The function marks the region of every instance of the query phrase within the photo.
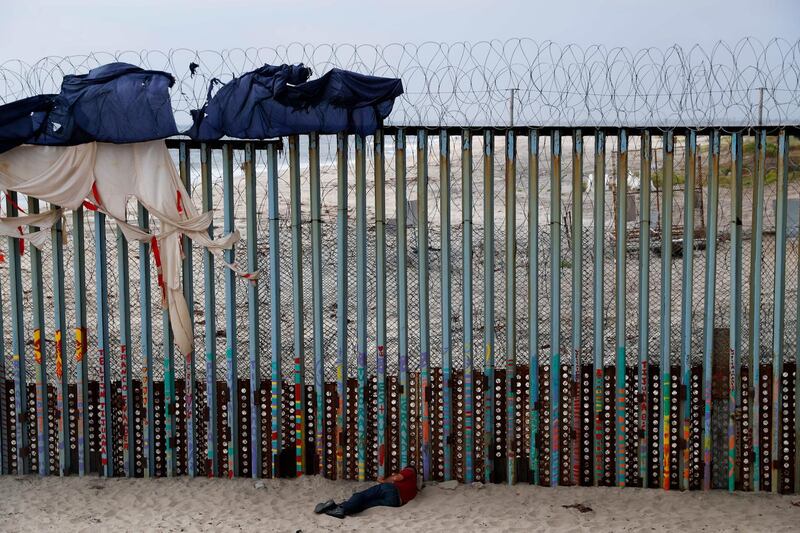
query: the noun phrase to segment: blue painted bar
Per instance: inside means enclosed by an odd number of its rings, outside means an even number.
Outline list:
[[[338,398],[336,428],[336,439],[337,475],[338,479],[345,479],[344,464],[344,445],[347,402],[346,392],[347,378],[347,312],[348,302],[347,279],[348,267],[347,263],[348,221],[348,192],[347,175],[348,141],[346,134],[339,133],[337,137],[337,276],[337,390]]]
[[[516,139],[513,131],[509,130],[506,134],[505,159],[505,171],[506,241],[505,246],[506,250],[505,269],[506,282],[505,287],[506,319],[506,444],[507,456],[506,477],[508,485],[513,485],[516,481],[516,454],[514,449],[515,437],[515,393],[514,382],[516,374],[517,341],[516,326],[516,206]]]
[[[78,418],[77,422],[78,458],[78,465],[79,475],[83,476],[88,472],[89,462],[88,434],[89,430],[88,407],[88,376],[87,341],[86,295],[84,291],[85,283],[85,269],[84,208],[73,209],[73,230],[72,245],[75,251],[73,255],[73,280],[76,324],[74,333],[75,343],[75,360],[77,367],[77,406]],[[12,283],[12,298],[14,293]]]
[[[311,216],[312,276],[313,343],[314,357],[315,407],[315,448],[318,466],[321,472],[325,472],[327,465],[323,465],[324,453],[323,435],[324,429],[324,400],[325,396],[324,359],[325,355],[323,348],[324,333],[323,322],[322,267],[321,205],[319,138],[318,133],[310,133],[309,138],[309,161]]]
[[[193,270],[193,257],[191,240],[183,235],[182,240],[182,249],[183,255],[182,268],[183,290],[189,312],[191,340],[191,352],[183,354],[184,370],[184,410],[186,421],[186,428],[185,432],[188,469],[189,477],[195,477],[197,469],[197,447],[195,431],[197,412],[194,400],[196,383],[194,328],[194,293]],[[191,174],[190,151],[187,143],[182,142],[179,147],[179,168],[180,176],[188,195],[191,195]],[[189,198],[180,201],[192,202]],[[183,208],[179,206],[179,212]]]
[[[650,419],[648,396],[649,382],[650,302],[650,235],[652,226],[651,215],[651,185],[652,141],[650,132],[643,132],[641,136],[640,177],[640,212],[639,259],[639,366],[638,370],[639,418],[639,475],[643,487],[649,487],[648,448],[650,429],[649,423]]]
[[[65,294],[64,237],[64,220],[59,220],[53,227],[51,235],[52,255],[52,269],[54,328],[55,374],[58,381],[56,385],[57,393],[59,460],[58,473],[62,476],[69,474],[72,467],[72,456],[70,452],[70,443],[73,436],[70,423],[69,400],[69,358],[65,358],[66,309]],[[0,331],[2,331],[2,316],[0,316]],[[0,343],[0,353],[4,353],[2,343]]]
[[[39,476],[49,475],[49,427],[48,420],[49,414],[47,394],[48,394],[47,355],[43,341],[46,337],[44,314],[42,262],[42,254],[40,250],[32,246],[30,250],[31,274],[33,346],[36,382],[36,426]],[[38,199],[28,196],[28,210],[30,214],[36,214],[40,212]],[[32,232],[39,228],[31,227]]]
[[[301,196],[299,150],[299,136],[289,136],[290,191],[292,246],[292,278],[294,333],[294,371],[293,375],[294,385],[295,418],[294,422],[295,432],[295,459],[296,475],[299,476],[306,472],[305,457],[305,396],[304,385],[305,381],[304,370],[305,353],[304,346],[305,329],[303,297],[303,286]]]
[[[679,396],[680,405],[679,414],[679,425],[682,437],[680,439],[679,472],[680,486],[681,490],[689,490],[689,426],[691,413],[690,404],[690,355],[692,344],[693,271],[695,190],[696,132],[690,131],[686,136],[685,159],[686,170],[684,188],[684,226],[682,240],[683,274],[682,285],[681,328],[681,380],[680,387],[683,392]]]
[[[452,431],[452,355],[451,351],[452,343],[452,302],[451,267],[451,228],[450,203],[451,199],[449,135],[445,130],[441,130],[439,137],[440,159],[440,210],[441,232],[441,305],[442,329],[442,367],[443,371],[442,386],[442,438],[441,447],[443,451],[445,481],[452,479],[452,448],[450,444]]]
[[[134,416],[134,404],[132,400],[133,388],[132,366],[129,359],[132,354],[131,346],[130,287],[128,243],[121,230],[117,227],[116,231],[117,247],[117,268],[120,357],[121,391],[123,418],[122,428],[124,433],[120,437],[123,442],[123,473],[125,477],[133,477],[134,473],[131,466],[136,464],[135,445]]]
[[[660,354],[661,390],[661,399],[662,403],[659,430],[659,471],[661,478],[661,485],[667,491],[670,487],[670,412],[671,394],[670,345],[671,321],[672,235],[673,170],[674,146],[673,132],[670,130],[664,133],[663,146],[663,177],[662,181],[663,193],[661,251],[662,268],[661,285],[661,320],[660,329],[661,349]]]
[[[281,332],[280,321],[275,317],[280,317],[280,276],[279,235],[278,231],[279,217],[278,205],[279,201],[277,147],[271,143],[267,148],[267,170],[268,178],[267,195],[269,224],[268,228],[270,288],[271,343],[270,347],[271,365],[271,433],[272,477],[279,477],[279,463],[278,458],[282,448],[284,436],[281,431],[281,395],[282,391],[281,344]]]
[[[109,443],[113,443],[115,438],[113,421],[111,368],[109,353],[109,320],[106,245],[106,215],[98,211],[94,215],[95,241],[95,274],[97,317],[97,346],[99,361],[99,367],[101,372],[99,397],[101,466],[103,475],[110,478],[114,476],[114,463],[112,455],[109,451]]]
[[[152,307],[150,261],[150,243],[140,242],[139,247],[139,274],[140,278],[139,291],[139,297],[141,312],[141,348],[144,361],[144,368],[141,376],[142,382],[142,400],[146,415],[143,420],[143,453],[145,460],[144,473],[145,477],[155,476],[155,413],[154,396],[152,390],[153,385],[152,316]],[[149,230],[149,215],[147,210],[139,203],[137,209],[138,226],[145,231]]]
[[[703,490],[709,490],[711,486],[711,474],[712,430],[711,426],[713,353],[716,282],[717,239],[719,184],[720,131],[714,129],[709,137],[709,151],[708,216],[706,239],[705,303],[704,318],[703,390],[704,413],[703,420],[702,445],[703,459]]]
[[[260,332],[259,323],[259,310],[257,284],[253,281],[248,281],[247,292],[248,318],[248,346],[250,386],[249,393],[250,425],[250,453],[251,477],[256,478],[262,477],[262,447],[261,407],[259,399],[259,393],[261,384],[259,336]],[[246,208],[246,237],[247,271],[254,272],[258,270],[257,257],[257,214],[256,183],[257,179],[256,164],[256,152],[253,144],[247,143],[244,149],[245,194]]]
[[[626,465],[626,428],[625,424],[626,416],[626,392],[625,388],[626,366],[626,291],[627,283],[626,272],[627,260],[626,256],[627,246],[627,185],[628,163],[628,138],[626,129],[621,129],[618,137],[619,141],[617,165],[616,254],[615,332],[616,342],[615,383],[615,455],[616,483],[618,487],[625,487]]]
[[[583,187],[582,183],[583,169],[583,138],[581,130],[574,130],[572,141],[572,214],[571,287],[572,308],[571,313],[572,330],[571,335],[572,373],[571,377],[572,403],[572,426],[570,464],[571,485],[580,485],[580,460],[581,446],[580,437],[582,424],[580,390],[582,315],[583,300],[582,293],[583,244],[582,240],[583,220]]]
[[[761,316],[762,274],[761,270],[763,249],[762,248],[764,208],[764,192],[766,147],[766,130],[761,129],[756,133],[756,153],[755,176],[753,183],[753,190],[750,277],[750,327],[749,331],[750,375],[748,382],[751,401],[750,424],[750,429],[752,436],[752,451],[753,491],[758,493],[761,489],[761,479],[760,472],[761,468],[760,423],[761,416],[760,409],[760,356]]]
[[[483,169],[484,179],[484,316],[484,350],[485,354],[484,369],[486,384],[484,388],[484,422],[482,458],[484,462],[484,481],[488,483],[493,479],[493,448],[495,424],[494,409],[494,336],[495,332],[494,325],[494,139],[493,132],[485,129],[483,133],[484,151]]]
[[[539,285],[538,281],[539,249],[539,135],[536,130],[530,130],[528,136],[528,192],[529,196],[528,215],[528,236],[529,240],[528,255],[528,295],[529,359],[529,378],[530,388],[529,399],[530,421],[530,435],[529,466],[533,474],[532,483],[536,485],[540,484],[539,452],[537,441],[540,421],[539,402],[539,347],[540,343],[538,314],[539,310]]]
[[[551,451],[550,456],[550,483],[553,488],[559,484],[559,471],[561,447],[561,438],[559,430],[560,420],[560,370],[561,366],[560,349],[560,308],[561,230],[560,220],[561,206],[561,143],[560,132],[554,131],[551,135],[551,205],[550,216],[551,238],[551,264],[550,281],[551,285],[550,332],[551,337],[550,342],[551,357],[550,366],[550,397],[551,401],[550,412]]]
[[[23,304],[22,270],[20,248],[21,240],[9,237],[8,242],[9,267],[12,328],[12,354],[14,381],[15,405],[15,421],[17,461],[17,475],[23,475],[31,473],[31,465],[28,450],[30,445],[29,438],[29,420],[27,409],[26,368]],[[7,200],[6,212],[12,217],[20,215],[17,209],[18,196],[16,192],[9,191],[6,196]]]
[[[408,373],[408,323],[407,238],[406,187],[406,139],[404,130],[399,127],[395,140],[396,195],[397,229],[398,323],[398,343],[400,398],[399,416],[400,420],[400,463],[403,467],[408,464],[409,456],[409,413],[408,396],[409,392]]]
[[[228,427],[227,444],[227,469],[228,475],[238,477],[239,473],[239,428],[235,418],[239,407],[237,390],[238,388],[237,379],[238,373],[237,352],[236,289],[236,282],[235,273],[230,269],[225,269],[224,275],[225,289],[226,373],[226,382],[229,393],[228,397],[227,422]],[[224,233],[229,234],[235,230],[234,196],[236,192],[234,188],[233,177],[233,155],[231,145],[226,143],[222,147],[223,181],[223,195]],[[235,248],[224,251],[226,262],[231,263],[235,262]],[[273,445],[273,455],[276,449]],[[273,478],[275,473],[273,465]]]
[[[463,318],[464,344],[463,348],[464,366],[463,374],[464,378],[464,443],[465,465],[465,481],[468,485],[474,481],[474,419],[473,326],[473,269],[472,265],[473,247],[472,237],[473,227],[473,197],[472,176],[473,172],[472,153],[472,134],[466,128],[462,133],[462,213],[463,227],[462,231],[463,243],[463,296],[462,300],[463,308]]]
[[[594,348],[593,367],[593,376],[594,424],[593,483],[596,487],[602,478],[604,469],[603,440],[603,379],[604,363],[603,359],[604,339],[603,331],[604,305],[604,260],[595,260],[593,272],[593,344]],[[605,173],[606,137],[603,131],[595,130],[594,198],[594,257],[604,259],[605,222]]]
[[[205,318],[204,335],[204,343],[206,374],[206,388],[205,395],[207,410],[205,421],[206,427],[207,441],[206,474],[210,477],[216,477],[219,472],[219,458],[217,454],[218,433],[217,428],[217,384],[216,339],[217,331],[214,256],[207,248],[203,254],[204,288],[204,314]],[[208,212],[213,210],[213,194],[212,153],[208,145],[202,144],[200,149],[201,165],[201,179],[202,211]],[[214,228],[213,219],[208,229],[209,237],[213,237]]]
[[[377,421],[378,477],[386,477],[386,462],[387,452],[386,439],[387,435],[386,426],[387,401],[386,394],[386,329],[387,325],[386,308],[386,250],[385,179],[384,138],[383,130],[379,129],[375,132],[373,146],[374,155],[376,230],[376,334],[377,356]]]
[[[738,471],[737,456],[737,443],[741,447],[741,439],[737,427],[741,414],[741,404],[742,393],[740,368],[741,364],[742,348],[741,328],[742,322],[742,236],[743,150],[741,133],[733,133],[731,137],[731,148],[733,171],[731,198],[731,287],[730,316],[730,351],[728,418],[728,490],[733,493],[737,479],[742,474]]]
[[[421,451],[423,466],[423,480],[431,480],[431,404],[432,400],[430,366],[429,278],[428,202],[428,167],[427,163],[428,153],[428,145],[427,134],[425,130],[418,130],[417,135],[417,215],[419,274],[419,313],[420,335],[420,361],[422,412],[421,422],[422,430],[422,440]]]
[[[357,317],[356,321],[357,337],[357,369],[358,391],[357,422],[358,426],[357,447],[357,463],[358,481],[366,481],[366,413],[369,408],[366,397],[367,365],[366,357],[367,345],[367,283],[366,262],[367,258],[366,235],[367,228],[366,217],[366,169],[365,140],[363,136],[355,135],[356,227],[356,299]]]

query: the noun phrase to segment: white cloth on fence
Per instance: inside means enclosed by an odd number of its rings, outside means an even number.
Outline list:
[[[160,231],[155,237],[160,255],[164,302],[168,309],[176,345],[187,356],[192,350],[192,318],[182,291],[181,276],[181,235],[185,235],[217,256],[230,268],[250,280],[255,280],[257,273],[248,273],[222,260],[222,250],[230,248],[240,237],[236,231],[219,239],[213,239],[207,235],[213,212],[199,213],[191,202],[163,140],[123,145],[92,143],[69,147],[34,146],[28,145],[20,146],[0,155],[0,188],[32,196],[62,208],[76,209],[86,201],[92,206],[115,220],[128,240],[151,241],[155,235],[126,222],[127,205],[130,198],[135,198],[159,221]],[[34,246],[41,247],[47,242],[48,231],[61,217],[61,209],[54,209],[43,214],[14,217],[0,217],[0,235],[28,239]],[[23,235],[19,228],[25,225],[32,225],[40,229]]]

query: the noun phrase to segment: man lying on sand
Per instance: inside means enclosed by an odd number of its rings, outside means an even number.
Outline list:
[[[346,516],[359,513],[366,509],[377,506],[384,506],[399,507],[411,501],[417,495],[417,476],[414,467],[409,466],[385,479],[379,477],[378,484],[362,491],[354,493],[348,500],[338,504],[331,500],[318,504],[313,511],[318,514],[324,513],[342,520]]]

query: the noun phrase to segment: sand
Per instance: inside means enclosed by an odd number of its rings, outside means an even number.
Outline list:
[[[382,530],[401,531],[684,531],[797,531],[800,520],[800,497],[765,494],[713,492],[666,492],[654,489],[565,487],[555,489],[527,486],[459,486],[453,491],[434,485],[426,487],[415,500],[401,508],[374,508],[344,521],[311,512],[314,504],[329,497],[342,498],[370,483],[336,482],[312,476],[297,480],[264,480],[262,485],[246,479],[135,479],[6,477],[0,478],[0,531],[275,531],[286,532]],[[584,504],[590,511],[562,507],[571,504]]]

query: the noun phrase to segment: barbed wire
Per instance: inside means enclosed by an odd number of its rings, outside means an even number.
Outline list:
[[[273,47],[202,50],[185,49],[100,52],[68,56],[49,56],[32,63],[12,59],[0,63],[0,102],[5,103],[35,94],[58,92],[63,75],[79,73],[115,60],[170,72],[178,79],[171,95],[178,125],[189,126],[189,111],[203,104],[211,77],[225,81],[267,63],[305,63],[318,75],[334,67],[380,76],[402,78],[406,93],[398,99],[386,124],[397,126],[463,127],[520,125],[541,126],[617,126],[696,127],[717,126],[738,127],[790,125],[800,124],[800,40],[772,39],[765,43],[750,37],[732,43],[720,41],[707,48],[701,46],[633,49],[568,44],[520,39],[446,43],[441,42],[397,43],[382,45],[336,44],[316,45],[297,43]],[[189,63],[197,63],[196,75],[190,72]]]

